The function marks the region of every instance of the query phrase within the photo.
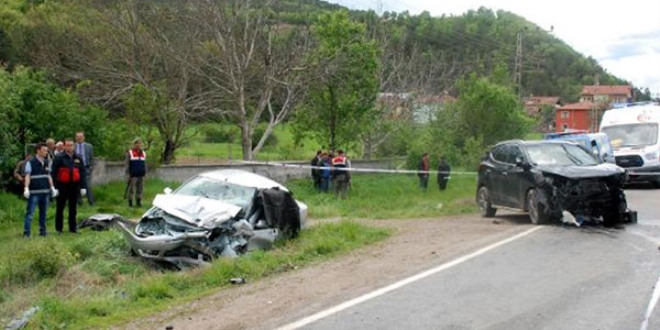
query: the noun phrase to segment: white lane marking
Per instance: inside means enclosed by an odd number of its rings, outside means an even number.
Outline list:
[[[332,315],[341,311],[357,305],[366,301],[370,300],[434,274],[445,270],[479,256],[508,243],[512,242],[545,227],[537,226],[526,231],[508,238],[446,263],[431,269],[405,279],[388,286],[376,290],[354,299],[345,302],[302,319],[275,329],[278,330],[294,330]]]
[[[645,315],[645,317],[641,325],[640,330],[647,330],[649,324],[649,320],[657,303],[660,298],[660,277],[659,277],[652,294],[651,299],[647,308]]]

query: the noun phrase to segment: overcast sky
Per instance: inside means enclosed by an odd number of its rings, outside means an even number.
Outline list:
[[[418,14],[426,9],[432,16],[449,15],[459,15],[470,9],[476,9],[482,6],[495,10],[501,9],[518,14],[546,29],[554,28],[554,35],[562,40],[584,55],[593,57],[610,73],[632,82],[637,88],[649,87],[654,95],[660,92],[660,0],[633,0],[608,2],[599,0],[451,0],[327,0],[352,9],[377,9],[380,3],[383,11],[401,12],[407,10],[412,14]]]

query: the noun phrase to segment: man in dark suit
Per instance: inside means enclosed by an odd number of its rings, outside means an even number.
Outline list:
[[[85,169],[85,174],[86,176],[84,181],[86,185],[84,188],[86,189],[88,201],[90,205],[94,205],[94,197],[91,188],[91,181],[93,169],[95,161],[93,150],[93,146],[89,143],[85,142],[85,136],[83,131],[78,131],[75,136],[76,138],[75,153],[79,155],[83,162]],[[81,205],[82,203],[82,198],[78,198],[78,204]]]

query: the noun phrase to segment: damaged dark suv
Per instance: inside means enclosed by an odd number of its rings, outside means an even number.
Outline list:
[[[625,170],[613,164],[600,162],[582,147],[575,143],[564,141],[532,141],[512,140],[499,143],[489,150],[479,166],[476,199],[483,217],[493,217],[498,208],[510,209],[528,212],[532,223],[539,224],[561,220],[563,211],[567,211],[577,218],[601,221],[606,226],[617,226],[625,222],[630,222],[631,212],[628,208],[623,188],[627,175]]]

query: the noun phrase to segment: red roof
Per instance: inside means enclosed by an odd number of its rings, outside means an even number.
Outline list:
[[[574,103],[565,105],[558,109],[559,110],[590,110],[594,109],[595,105],[593,102],[580,102],[578,103]]]
[[[625,85],[596,85],[594,86],[583,86],[582,95],[625,95],[628,97],[632,97],[632,90],[631,86]]]

